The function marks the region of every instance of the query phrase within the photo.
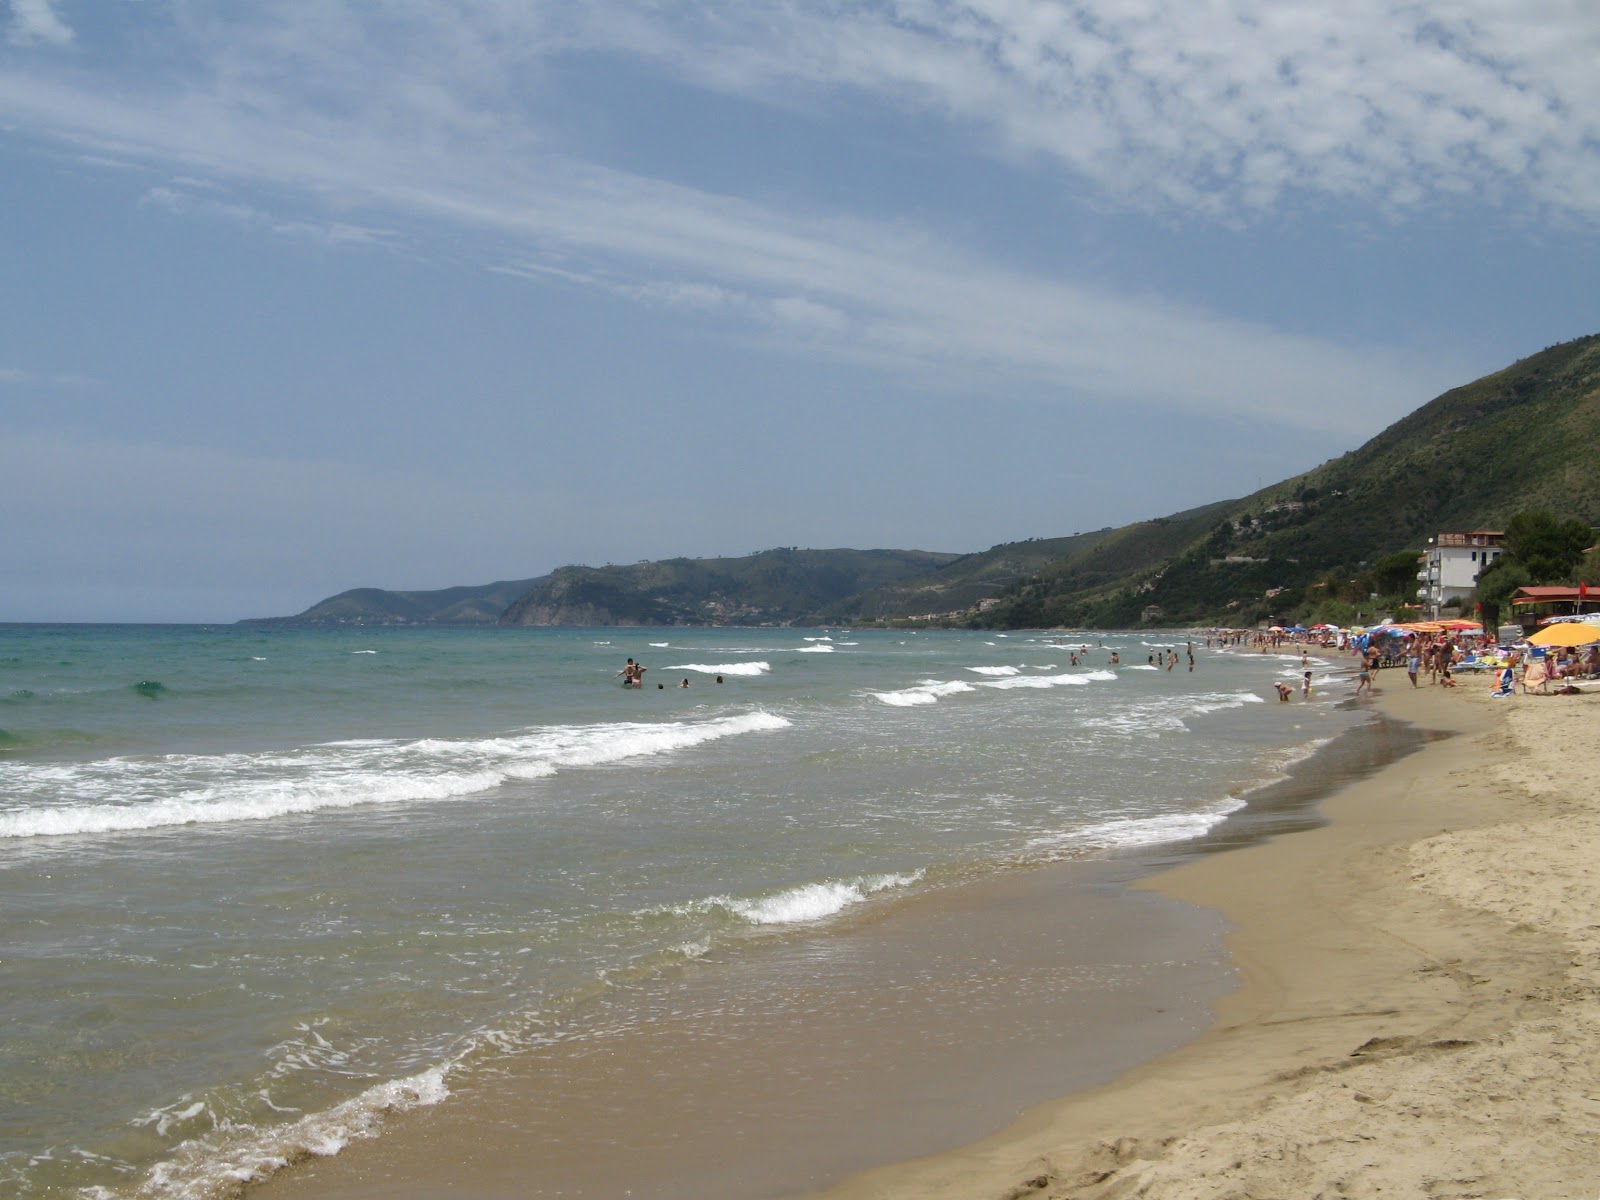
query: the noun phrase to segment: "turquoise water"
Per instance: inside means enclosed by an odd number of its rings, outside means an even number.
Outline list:
[[[618,984],[802,928],[823,933],[846,912],[1043,861],[1126,854],[1198,837],[1243,803],[1246,790],[1362,718],[1337,704],[1350,690],[1322,660],[1311,701],[1278,704],[1272,683],[1300,676],[1299,658],[1195,650],[1196,669],[1149,670],[1155,636],[780,630],[265,630],[248,627],[0,626],[0,1084],[0,1191],[25,1196],[220,1196],[306,1149],[331,1151],[393,1110],[447,1102],[453,1083],[582,1026],[585,1004]],[[625,691],[613,682],[626,656],[646,663],[645,688]]]

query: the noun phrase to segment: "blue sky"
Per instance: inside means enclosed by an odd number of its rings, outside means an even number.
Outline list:
[[[220,620],[291,613],[346,587],[427,588],[537,575],[565,563],[740,554],[778,545],[970,549],[1152,517],[1251,491],[1344,452],[1436,395],[1548,345],[1600,329],[1600,10],[1587,0],[1429,3],[1223,0],[814,0],[715,2],[0,0],[0,620]]]

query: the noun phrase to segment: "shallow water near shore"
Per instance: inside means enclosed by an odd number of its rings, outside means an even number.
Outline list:
[[[1148,669],[1161,635],[929,634],[780,630],[354,630],[0,628],[0,882],[8,1038],[0,1057],[0,1179],[20,1195],[214,1196],[385,1127],[381,1153],[402,1157],[462,1121],[520,1113],[557,1078],[568,1100],[550,1107],[552,1189],[563,1153],[596,1152],[617,1091],[663,1097],[638,1140],[671,1147],[708,1118],[668,1109],[696,1069],[728,1096],[751,1141],[808,1119],[838,1125],[827,1100],[891,1082],[905,1119],[858,1132],[859,1151],[893,1157],[946,1143],[974,1119],[938,1082],[1008,1055],[1011,1076],[1037,1075],[1041,1097],[1060,1092],[1063,1062],[1103,1073],[1186,1035],[1226,979],[1207,919],[1125,891],[1126,870],[1226,830],[1245,793],[1369,717],[1338,703],[1349,691],[1321,660],[1311,701],[1265,702],[1276,680],[1299,677],[1299,657],[1196,651],[1196,671]],[[625,656],[641,660],[673,687],[626,692],[611,683]],[[779,1195],[829,1169],[796,1158],[764,1177]],[[710,1185],[703,1156],[682,1152],[682,1195]],[[767,1070],[785,1041],[803,1051],[778,1085]],[[817,1024],[856,1031],[823,1052]],[[1018,1102],[1009,1091],[987,1107],[1001,1121]],[[758,1121],[755,1099],[793,1098]],[[857,1153],[844,1132],[837,1167]]]

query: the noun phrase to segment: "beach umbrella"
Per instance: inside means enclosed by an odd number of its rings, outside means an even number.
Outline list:
[[[1546,646],[1563,646],[1570,647],[1584,645],[1600,641],[1600,625],[1573,622],[1548,626],[1529,637],[1528,642],[1533,645]]]

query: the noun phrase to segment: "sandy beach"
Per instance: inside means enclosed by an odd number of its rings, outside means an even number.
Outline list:
[[[948,903],[936,896],[866,922],[823,954],[803,938],[790,950],[664,987],[672,1003],[601,1064],[581,1040],[407,1125],[405,1136],[367,1141],[268,1180],[262,1194],[311,1200],[450,1194],[490,1200],[529,1195],[814,1196],[819,1200],[1008,1200],[1046,1198],[1408,1196],[1565,1200],[1600,1195],[1595,1133],[1600,1117],[1600,816],[1593,804],[1600,695],[1489,698],[1487,680],[1466,677],[1458,690],[1407,687],[1403,672],[1384,672],[1374,706],[1388,719],[1342,744],[1367,760],[1320,755],[1281,801],[1262,795],[1236,835],[1133,884],[1159,909],[1114,904],[1103,927],[1085,917],[1092,889],[1061,892],[1052,869],[1020,873]],[[1099,1001],[1141,1008],[1149,1018],[1119,1025],[1060,1003],[1083,994],[1082,978],[1058,970],[1096,955],[1115,962],[1119,938],[1133,938],[1160,958],[1183,957],[1186,944],[1224,950],[1238,986],[1200,957],[1187,975],[1192,993],[1107,994]],[[764,991],[775,967],[812,981],[801,1010],[777,1014]],[[693,1034],[706,1014],[750,1014],[749,1029],[711,1045]],[[868,1105],[842,1133],[834,1109],[845,1092]],[[1123,1029],[1125,1038],[1085,1041],[1074,1028]],[[699,1087],[685,1088],[686,1045]]]
[[[1458,690],[1407,687],[1400,672],[1385,672],[1376,705],[1399,720],[1452,735],[1331,796],[1322,807],[1330,825],[1182,866],[1148,882],[1162,893],[1222,911],[1236,927],[1227,942],[1241,973],[1241,988],[1217,1003],[1212,1031],[1114,1082],[1034,1109],[1006,1132],[964,1149],[863,1174],[824,1193],[828,1200],[1012,1200],[1017,1198],[1385,1196],[1571,1198],[1600,1195],[1600,1007],[1600,828],[1594,755],[1600,740],[1600,696],[1526,696],[1494,701],[1482,680],[1466,678]]]

